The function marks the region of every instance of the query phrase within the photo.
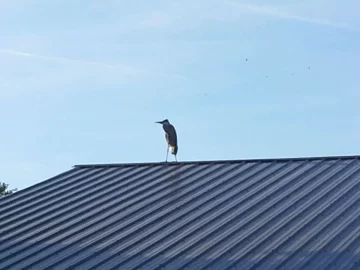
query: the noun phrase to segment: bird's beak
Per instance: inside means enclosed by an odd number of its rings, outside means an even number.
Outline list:
[[[158,122],[154,122],[157,123],[161,124],[161,121],[156,121]]]

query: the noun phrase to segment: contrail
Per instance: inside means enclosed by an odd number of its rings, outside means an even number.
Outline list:
[[[296,20],[315,24],[328,26],[345,29],[358,31],[360,29],[355,26],[350,24],[344,23],[335,22],[328,20],[323,19],[315,18],[300,16],[278,10],[270,7],[258,5],[239,3],[232,1],[227,1],[227,3],[238,9],[246,11],[253,13],[262,14],[276,17],[284,19]]]

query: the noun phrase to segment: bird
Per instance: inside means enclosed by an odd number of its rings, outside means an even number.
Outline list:
[[[176,131],[174,127],[169,121],[168,119],[164,119],[166,120],[154,122],[162,125],[163,129],[165,132],[165,136],[167,144],[168,144],[167,149],[166,161],[164,162],[167,162],[169,150],[169,148],[171,152],[175,157],[176,163],[177,161],[177,156],[178,148],[177,135]]]

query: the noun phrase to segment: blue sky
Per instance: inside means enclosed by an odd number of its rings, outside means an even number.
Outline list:
[[[113,0],[85,1],[5,0],[0,2],[0,107],[2,131],[0,135],[2,181],[10,184],[10,188],[25,188],[71,168],[74,164],[165,161],[166,145],[162,128],[153,122],[167,118],[177,127],[179,141],[178,161],[338,155],[360,154],[359,134],[360,130],[359,104],[360,92],[360,2],[356,0],[252,1],[223,0],[173,1],[117,1]]]

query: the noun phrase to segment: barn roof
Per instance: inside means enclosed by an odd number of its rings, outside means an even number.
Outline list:
[[[52,178],[0,199],[0,269],[213,269],[351,269],[360,263],[360,156],[346,156],[342,157],[322,157],[242,160],[164,163],[78,165]]]

